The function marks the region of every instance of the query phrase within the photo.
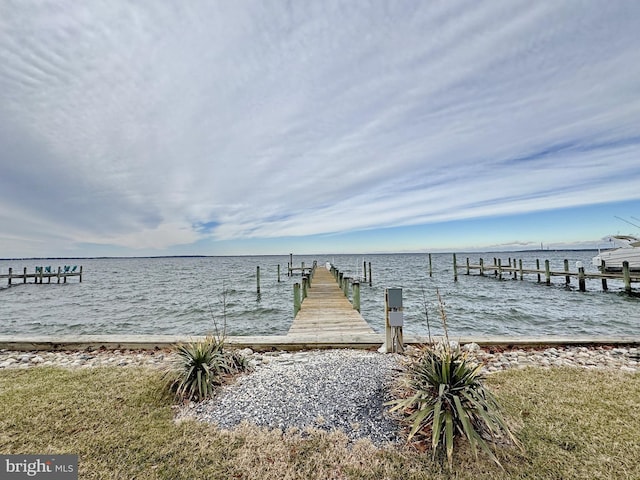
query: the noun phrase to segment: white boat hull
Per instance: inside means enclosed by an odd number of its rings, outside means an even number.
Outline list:
[[[604,262],[604,271],[621,271],[623,262],[625,261],[629,262],[630,271],[640,271],[640,248],[620,248],[612,250],[600,252],[592,261],[593,265],[599,267],[602,271],[602,262]]]

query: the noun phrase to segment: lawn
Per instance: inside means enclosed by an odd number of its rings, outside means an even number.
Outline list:
[[[87,369],[38,368],[0,371],[0,454],[79,454],[80,478],[94,479],[271,479],[278,478],[428,479],[435,478],[490,479],[533,478],[547,479],[640,478],[640,375],[605,371],[591,371],[567,368],[514,370],[492,375],[486,382],[503,405],[514,431],[524,445],[524,452],[512,448],[500,450],[499,457],[506,470],[502,471],[483,455],[477,463],[463,445],[457,445],[452,473],[431,460],[431,455],[406,446],[379,449],[366,442],[350,444],[342,434],[267,431],[246,425],[233,432],[222,432],[209,425],[189,421],[176,424],[173,420],[172,399],[164,390],[160,372],[152,369],[107,367]]]

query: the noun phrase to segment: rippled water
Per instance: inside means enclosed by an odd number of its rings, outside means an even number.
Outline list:
[[[83,283],[71,277],[66,284],[18,285],[6,289],[6,279],[0,279],[0,334],[177,334],[196,335],[209,333],[226,318],[227,332],[232,335],[286,334],[293,318],[293,283],[301,281],[299,275],[289,278],[286,274],[288,256],[103,259],[0,261],[0,273],[7,274],[9,266],[19,272],[26,266],[31,273],[36,265],[84,265]],[[433,276],[429,278],[427,254],[391,254],[387,255],[294,256],[294,264],[331,261],[348,276],[361,275],[364,261],[372,263],[373,285],[363,284],[361,291],[362,314],[376,331],[384,331],[384,290],[388,287],[403,287],[405,333],[427,334],[426,305],[432,332],[441,332],[435,292],[438,287],[446,304],[449,327],[451,335],[573,335],[637,335],[640,331],[640,297],[623,294],[621,281],[609,281],[610,292],[603,292],[599,280],[587,281],[587,293],[578,292],[575,278],[570,289],[564,287],[564,277],[554,277],[552,287],[537,283],[534,275],[526,276],[524,281],[508,279],[500,281],[491,276],[465,275],[460,271],[458,283],[453,282],[452,255],[433,254]],[[506,263],[509,257],[522,258],[526,268],[534,268],[536,258],[551,260],[552,270],[563,270],[563,259],[568,258],[572,271],[576,261],[582,261],[589,272],[595,251],[546,252],[469,254],[472,263],[499,257]],[[256,269],[261,268],[261,294],[256,293]],[[464,264],[467,254],[458,254],[458,264]],[[281,282],[277,281],[277,264],[281,266]]]

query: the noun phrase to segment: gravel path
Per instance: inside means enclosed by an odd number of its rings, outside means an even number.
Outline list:
[[[399,356],[352,350],[332,350],[280,354],[272,357],[263,356],[263,360],[250,375],[242,376],[232,385],[225,387],[220,395],[209,401],[185,408],[180,414],[180,418],[190,417],[213,423],[224,429],[230,429],[244,421],[260,426],[285,430],[295,428],[303,431],[309,428],[328,430],[340,429],[352,440],[367,438],[377,445],[398,441],[399,425],[389,416],[383,403],[390,398],[387,393],[389,386],[397,372]]]

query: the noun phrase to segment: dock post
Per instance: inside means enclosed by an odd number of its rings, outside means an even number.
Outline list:
[[[349,285],[349,281],[350,277],[344,277],[343,280],[343,287],[342,285],[343,294],[348,298]]]
[[[368,263],[369,282],[369,284],[370,288],[372,285],[372,271],[371,262]]]
[[[480,269],[479,267],[480,275],[480,276],[484,276],[484,263],[483,258],[480,258],[479,261]]]
[[[277,267],[277,282],[280,283],[281,281],[280,275],[281,271],[280,264],[278,264]]]
[[[457,254],[453,253],[453,264],[454,278],[454,282],[456,282],[458,281],[457,268],[457,264],[456,255]]]
[[[308,293],[308,278],[306,275],[302,277],[302,300],[303,300],[307,297]]]
[[[602,280],[602,285],[603,291],[608,291],[608,288],[607,281],[606,277],[602,277],[601,282]],[[604,274],[606,270],[604,269],[606,268],[604,259],[601,261],[601,265],[602,273]]]
[[[502,262],[501,258],[498,258],[498,277],[501,281],[503,279]]]
[[[257,293],[260,293],[260,268],[261,267],[257,266],[256,271]]]
[[[293,287],[294,299],[294,317],[296,316],[299,311],[301,307],[300,292],[300,283],[295,283]]]
[[[497,264],[498,262],[496,257],[493,258],[494,272],[494,276],[496,276],[498,275]]]
[[[429,276],[431,279],[432,275],[432,258],[431,253],[428,254],[429,266]]]
[[[301,274],[304,274],[305,266],[305,262],[301,262]]]
[[[353,291],[353,308],[360,312],[361,307],[360,306],[360,284],[358,281],[354,281],[352,285]]]
[[[42,284],[43,284],[43,275],[44,267],[42,266],[40,267],[39,276],[39,283]],[[38,281],[36,278],[35,283],[38,283]]]
[[[12,268],[10,267],[9,269],[8,284],[10,287],[12,284]]]
[[[521,282],[523,279],[523,263],[522,259],[519,259],[519,263],[520,277]]]
[[[565,277],[565,283],[568,287],[570,284],[570,275],[568,275],[569,269],[569,263],[568,259],[564,259],[564,270],[567,274]]]
[[[582,293],[586,291],[585,272],[584,268],[585,267],[581,266],[578,269],[578,273],[579,289]]]
[[[27,282],[27,267],[24,267],[23,272],[23,283],[26,284]]]
[[[366,284],[367,280],[367,270],[366,272],[367,262],[365,261],[363,261],[363,280]]]
[[[545,274],[546,284],[549,285],[551,284],[550,264],[550,263],[548,259],[546,260],[545,261]]]
[[[536,259],[536,270],[538,271],[537,276],[537,283],[539,283],[541,282],[540,269],[540,263],[539,259]]]
[[[57,282],[59,285],[60,281],[61,272],[61,268],[59,265],[57,275]]]
[[[83,267],[81,264],[79,274],[79,283],[82,283],[82,275],[83,271]]]
[[[466,257],[466,275],[469,275],[470,273],[470,264],[469,257]]]
[[[340,271],[339,276],[338,284],[341,289],[343,288],[344,274],[345,273],[341,272]]]
[[[625,260],[622,264],[623,274],[625,293],[631,293],[631,284],[630,273],[629,262]]]

